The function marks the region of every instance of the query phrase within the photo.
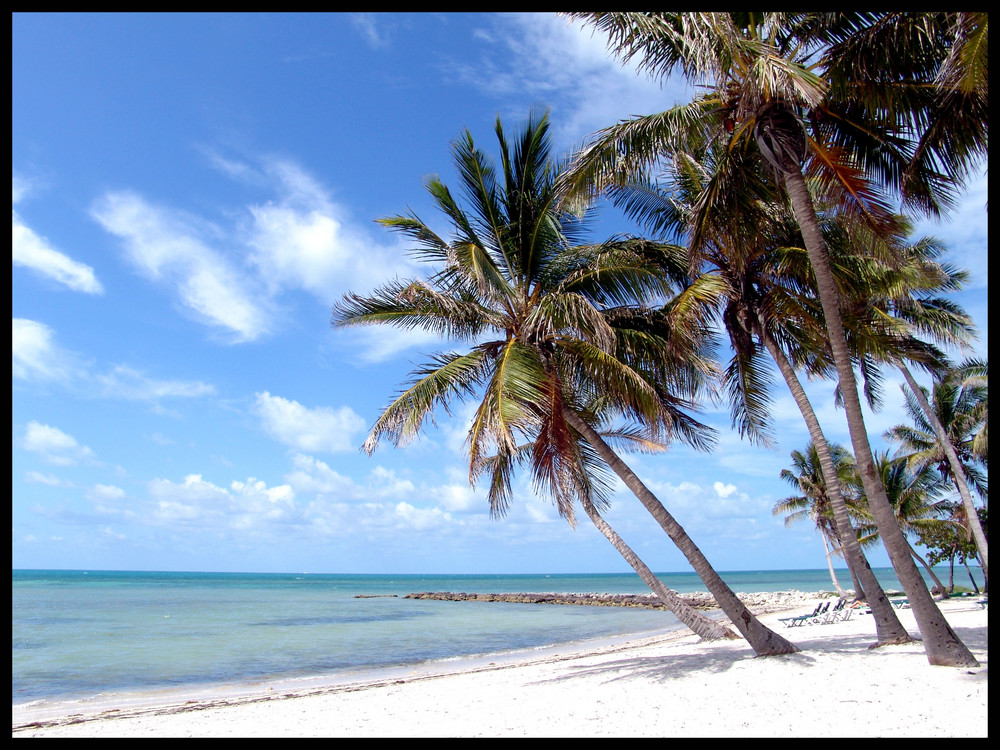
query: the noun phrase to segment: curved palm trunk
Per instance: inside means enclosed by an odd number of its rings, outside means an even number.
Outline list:
[[[926,560],[918,554],[916,550],[910,544],[911,555],[922,565],[933,582],[934,586],[938,589],[939,593],[943,598],[947,598],[947,591],[942,583]]]
[[[759,656],[785,654],[799,652],[799,648],[760,623],[716,572],[693,541],[653,494],[610,447],[596,431],[571,410],[565,409],[563,413],[566,420],[593,448],[634,494],[657,521],[692,566],[723,611]]]
[[[840,389],[844,402],[855,458],[872,513],[887,553],[908,598],[922,637],[928,660],[933,665],[964,667],[978,666],[978,661],[954,632],[938,608],[910,554],[908,544],[897,523],[880,478],[870,447],[839,307],[839,298],[821,229],[801,170],[794,169],[783,173],[786,188],[794,215],[803,237],[814,273],[827,327],[829,341],[837,369]]]
[[[966,560],[962,562],[969,576],[972,583],[973,588],[976,595],[980,595],[980,590],[968,565]]]
[[[652,591],[682,623],[704,640],[714,640],[739,637],[720,623],[706,616],[686,603],[673,591],[665,586],[614,530],[600,514],[589,499],[583,498],[581,502],[585,511],[599,531],[604,535]]]
[[[855,599],[863,598],[871,609],[876,625],[876,645],[898,644],[913,641],[901,623],[895,610],[875,576],[864,554],[850,519],[847,505],[840,491],[840,486],[829,447],[816,415],[792,365],[778,345],[766,330],[759,330],[759,336],[778,367],[803,417],[818,455],[845,560],[855,581]]]
[[[962,498],[971,531],[977,547],[984,573],[988,570],[987,555],[987,539],[981,525],[962,466],[954,447],[923,391],[916,382],[909,370],[903,363],[899,363],[899,368],[929,422],[933,427],[935,434],[947,457],[955,483]]]
[[[823,542],[828,569],[832,583],[839,597],[843,598],[847,595],[840,585],[835,572],[832,560],[832,553],[830,545],[827,539],[826,534],[821,531],[821,537]]]

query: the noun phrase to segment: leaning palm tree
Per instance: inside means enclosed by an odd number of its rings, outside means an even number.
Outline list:
[[[691,278],[673,302],[678,310],[692,313],[697,324],[707,308],[716,311],[734,353],[723,374],[735,428],[752,442],[771,445],[767,354],[775,362],[804,419],[824,473],[830,506],[857,596],[869,602],[876,626],[878,646],[912,640],[866,560],[851,523],[849,509],[840,491],[836,467],[821,426],[797,373],[803,367],[810,377],[828,377],[831,367],[821,309],[815,299],[811,269],[798,231],[759,163],[761,158],[748,148],[725,148],[710,139],[710,117],[704,129],[687,128],[688,140],[673,151],[665,183],[613,185],[607,190],[614,203],[651,233],[688,245]],[[724,176],[737,171],[757,176],[739,181],[740,190],[720,191],[710,199],[712,210],[705,212],[697,230],[691,231],[692,219]],[[824,220],[824,233],[837,240],[834,247],[850,250],[843,216],[835,213]],[[840,283],[858,286],[853,276]]]
[[[984,571],[988,571],[986,552],[987,542],[969,493],[971,487],[983,498],[987,497],[987,480],[982,459],[976,454],[973,447],[976,436],[981,428],[980,414],[981,392],[972,385],[964,385],[953,377],[944,377],[935,382],[930,396],[915,382],[906,393],[905,407],[913,425],[897,425],[888,431],[884,437],[900,445],[896,457],[902,457],[912,466],[934,466],[943,478],[953,483],[961,496],[968,515],[970,506],[976,515],[974,525],[970,522],[969,527],[977,546]]]
[[[880,235],[898,230],[875,179],[915,195],[914,185],[934,185],[937,194],[949,179],[932,170],[932,161],[915,164],[910,160],[915,110],[907,107],[901,122],[887,116],[895,111],[879,99],[884,92],[866,89],[868,82],[831,55],[830,40],[841,40],[874,20],[865,14],[699,13],[601,13],[575,14],[609,33],[613,52],[624,60],[637,56],[644,71],[663,77],[679,67],[687,77],[708,83],[710,93],[667,117],[656,115],[629,120],[599,133],[597,140],[580,154],[571,183],[578,189],[599,190],[656,164],[669,148],[673,133],[704,115],[706,109],[723,115],[718,136],[728,144],[755,143],[781,182],[802,235],[813,268],[856,460],[885,548],[912,605],[929,661],[935,665],[973,666],[979,663],[947,623],[924,585],[879,479],[868,437],[830,259],[806,179],[807,173],[823,185],[828,197],[868,220]],[[900,65],[916,59],[902,49],[894,62]],[[733,188],[721,182],[707,200]],[[922,74],[915,61],[908,70],[915,76]]]
[[[780,474],[782,479],[797,489],[801,494],[788,497],[776,503],[772,509],[773,515],[785,515],[785,527],[807,519],[814,524],[823,542],[825,555],[832,582],[841,597],[846,596],[836,576],[832,560],[833,553],[842,552],[843,547],[834,518],[816,444],[810,443],[804,452],[796,450],[791,452],[792,468],[782,470]],[[853,458],[847,450],[835,443],[829,446],[837,474],[839,488],[843,490],[857,484],[856,469]]]
[[[914,415],[919,407],[918,427],[933,437],[941,467],[953,480],[972,521],[971,527],[984,567],[988,569],[988,545],[976,512],[970,488],[974,477],[967,477],[969,451],[954,441],[967,442],[952,429],[955,412],[951,405],[931,403],[906,364],[908,359],[931,371],[943,394],[960,394],[965,405],[960,423],[969,422],[969,430],[981,432],[985,406],[985,383],[973,381],[959,387],[960,377],[930,342],[916,337],[963,349],[976,334],[971,319],[960,307],[942,295],[960,289],[968,275],[936,260],[943,250],[933,238],[923,238],[917,242],[898,248],[889,267],[876,257],[860,255],[856,259],[871,270],[862,273],[867,282],[853,287],[862,291],[847,302],[855,316],[867,324],[893,331],[898,339],[911,342],[906,351],[884,350],[878,354],[900,371],[909,390],[904,389],[909,410]]]
[[[920,530],[955,524],[941,518],[949,510],[949,505],[942,497],[945,482],[928,466],[909,467],[905,458],[891,458],[886,450],[877,454],[877,465],[899,526],[905,535],[914,535]],[[859,515],[870,522],[859,526],[859,539],[864,546],[876,543],[879,538],[879,530],[862,493],[857,506]],[[946,595],[946,589],[936,575],[932,568],[908,541],[911,557],[922,565],[940,594]]]
[[[471,483],[486,476],[492,513],[502,515],[510,505],[512,473],[526,461],[537,487],[550,493],[560,514],[572,521],[574,503],[603,499],[592,469],[597,458],[623,480],[685,555],[719,605],[758,655],[796,652],[798,648],[760,623],[724,582],[676,520],[619,457],[601,433],[615,431],[608,421],[612,414],[643,439],[658,443],[677,436],[702,449],[712,442],[704,427],[688,414],[709,361],[691,343],[698,344],[697,331],[673,331],[667,310],[649,308],[649,302],[669,296],[671,284],[662,271],[675,248],[641,240],[622,240],[599,245],[577,244],[581,221],[559,210],[556,167],[550,159],[547,117],[533,117],[512,145],[498,120],[501,170],[476,146],[468,133],[453,146],[454,157],[471,209],[462,208],[439,178],[430,179],[427,188],[456,231],[453,240],[444,240],[415,215],[390,217],[380,222],[418,242],[414,255],[437,266],[428,280],[392,281],[365,297],[348,293],[334,309],[333,322],[338,326],[385,324],[430,330],[469,345],[468,351],[439,354],[413,373],[414,381],[379,415],[364,445],[370,454],[384,438],[399,446],[416,436],[426,421],[457,399],[477,398],[479,403],[467,435]]]

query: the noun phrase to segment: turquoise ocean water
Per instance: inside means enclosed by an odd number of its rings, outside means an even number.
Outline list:
[[[636,574],[584,575],[345,575],[14,570],[12,574],[12,700],[15,705],[107,695],[127,691],[145,691],[321,676],[344,681],[363,679],[374,670],[541,649],[548,646],[668,631],[681,627],[670,613],[623,608],[410,600],[404,595],[420,591],[490,592],[647,593]],[[722,576],[736,592],[832,589],[826,570],[723,572]],[[680,592],[705,590],[694,573],[661,574],[666,585]],[[891,570],[879,569],[875,572],[887,590],[900,588]],[[964,569],[955,583],[969,586]],[[849,586],[849,576],[841,574],[841,584]]]

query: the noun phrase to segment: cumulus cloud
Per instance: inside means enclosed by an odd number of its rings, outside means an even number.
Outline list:
[[[141,273],[151,280],[171,286],[184,308],[209,325],[229,331],[236,342],[254,340],[271,330],[270,315],[259,305],[255,281],[202,238],[203,231],[177,212],[156,206],[132,192],[111,192],[95,202],[90,212],[105,230],[121,239],[128,258]]]
[[[327,407],[308,408],[296,401],[265,393],[257,393],[254,407],[266,431],[279,441],[300,451],[332,453],[357,450],[360,444],[359,434],[365,429],[365,421],[351,409],[345,406],[338,409]]]
[[[260,160],[259,170],[248,168],[274,197],[269,201],[248,205],[250,220],[242,227],[243,239],[253,250],[251,259],[272,290],[299,288],[308,291],[327,304],[345,291],[370,289],[394,274],[408,274],[413,270],[396,250],[374,243],[367,229],[363,230],[346,218],[346,211],[333,202],[327,190],[301,166],[288,159],[266,158]]]
[[[295,520],[298,516],[294,490],[288,485],[268,487],[266,483],[255,478],[232,482],[227,489],[205,480],[200,474],[190,474],[179,484],[166,479],[156,479],[149,483],[149,494],[154,503],[153,523],[212,524],[221,523],[232,528],[246,529],[270,522]]]
[[[59,465],[72,465],[81,460],[92,459],[94,455],[91,449],[78,443],[74,437],[52,426],[32,421],[28,423],[22,444],[25,450],[41,454],[47,462]]]

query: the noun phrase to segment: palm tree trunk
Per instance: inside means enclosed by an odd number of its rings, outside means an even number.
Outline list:
[[[837,369],[841,396],[844,402],[855,458],[872,513],[889,558],[909,600],[921,634],[927,658],[932,665],[967,667],[978,666],[978,661],[955,633],[939,610],[909,552],[909,546],[897,523],[883,486],[871,451],[839,307],[839,297],[822,233],[801,169],[784,171],[784,181],[794,215],[803,237],[816,280],[817,290],[823,310],[830,344]]]
[[[665,586],[604,519],[590,500],[584,496],[581,501],[585,511],[599,531],[610,541],[615,548],[659,599],[679,620],[701,638],[707,640],[714,640],[740,637],[720,623],[711,619],[686,603],[673,591]]]
[[[947,457],[953,477],[964,505],[970,528],[972,532],[984,571],[988,569],[987,558],[987,539],[981,525],[965,475],[963,467],[952,443],[925,395],[904,363],[899,363],[899,368],[929,422],[933,427],[935,434]]]
[[[963,561],[963,564],[965,567],[972,583],[975,594],[979,595],[980,591],[978,586],[970,569],[967,563],[967,561]]]
[[[933,582],[933,588],[936,588],[942,598],[947,598],[946,589],[934,572],[932,568],[923,557],[918,554],[911,544],[910,548],[913,558],[920,562]]]
[[[762,624],[757,619],[722,579],[680,525],[653,494],[610,447],[597,432],[572,410],[564,409],[564,417],[569,425],[584,438],[636,496],[687,559],[715,599],[722,610],[759,656],[785,654],[799,652],[799,648]]]
[[[768,331],[762,329],[758,332],[762,341],[776,363],[803,417],[818,455],[845,561],[860,587],[856,587],[856,598],[864,598],[871,610],[876,624],[876,645],[900,644],[912,641],[867,561],[850,520],[847,505],[840,490],[840,485],[826,439],[815,413],[794,368]]]
[[[827,540],[826,534],[821,530],[821,537],[823,542],[828,569],[832,583],[840,598],[844,598],[846,595],[844,591],[840,585],[835,572],[832,560],[832,554],[829,542]]]

